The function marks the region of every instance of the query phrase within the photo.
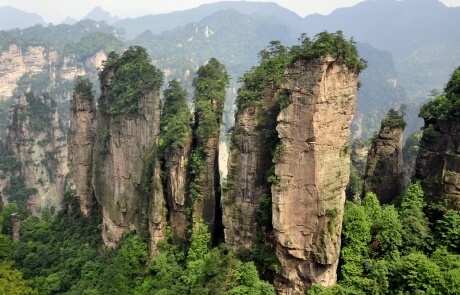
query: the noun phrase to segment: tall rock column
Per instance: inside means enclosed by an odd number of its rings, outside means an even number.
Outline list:
[[[71,113],[70,124],[67,138],[69,159],[69,170],[72,182],[75,187],[76,195],[79,201],[80,211],[86,216],[88,216],[94,201],[94,195],[92,183],[92,170],[93,148],[95,136],[96,110],[94,98],[92,91],[92,84],[87,78],[78,80],[75,88],[71,105]]]
[[[277,148],[278,152],[274,155],[275,171],[278,182],[272,186],[273,225],[276,244],[276,253],[281,265],[281,271],[275,278],[275,286],[281,294],[303,294],[307,286],[313,283],[329,286],[336,282],[336,271],[339,259],[341,226],[345,199],[345,190],[349,177],[350,158],[348,152],[348,144],[350,136],[350,126],[354,113],[358,79],[356,71],[348,69],[343,61],[328,57],[296,62],[295,66],[287,70],[287,78],[282,87],[289,90],[291,103],[279,112],[277,129],[280,142]]]
[[[190,160],[192,179],[189,186],[189,191],[193,204],[193,221],[196,222],[203,220],[209,227],[214,238],[215,225],[221,221],[215,219],[221,215],[215,213],[220,207],[220,179],[218,165],[219,134],[221,125],[226,94],[226,88],[229,82],[229,78],[224,66],[216,59],[212,57],[207,64],[199,68],[197,72],[197,76],[192,83],[195,88],[194,100],[195,98],[195,117],[194,140],[193,149]]]
[[[375,193],[382,204],[388,204],[396,198],[400,196],[402,189],[403,172],[402,167],[403,162],[402,153],[403,131],[406,124],[401,116],[397,112],[392,109],[384,120],[382,120],[381,127],[378,135],[373,141],[368,153],[366,169],[364,177],[364,193],[371,192]]]
[[[188,164],[188,160],[190,155],[192,140],[192,132],[191,128],[192,120],[192,115],[187,106],[187,93],[180,85],[178,81],[174,80],[169,82],[169,86],[164,92],[164,100],[161,124],[160,154],[163,171],[165,171],[166,177],[163,181],[166,199],[168,204],[169,223],[174,233],[182,239],[186,239],[187,227],[187,206],[186,181]]]
[[[345,189],[349,179],[350,156],[349,151],[350,124],[354,114],[359,72],[367,65],[359,57],[354,42],[346,41],[340,31],[334,34],[324,32],[311,39],[301,36],[301,44],[288,49],[274,40],[267,49],[260,52],[261,63],[243,76],[243,85],[238,92],[237,103],[238,109],[231,144],[228,179],[224,188],[223,207],[223,222],[226,242],[237,249],[246,248],[254,251],[255,257],[262,255],[264,260],[257,262],[265,267],[264,273],[268,279],[272,279],[278,294],[301,295],[313,284],[328,286],[335,284],[340,250],[340,239],[345,197]]]
[[[99,110],[97,118],[96,140],[93,153],[93,187],[98,202],[102,205],[103,221],[102,231],[104,243],[108,246],[114,247],[124,232],[146,230],[150,232],[150,243],[151,255],[157,251],[157,242],[164,236],[165,224],[163,197],[159,172],[159,162],[157,158],[157,149],[160,126],[160,97],[159,92],[162,82],[162,73],[151,64],[145,49],[137,47],[131,47],[120,56],[114,53],[110,54],[100,75],[101,83],[101,97],[99,101]],[[146,216],[149,223],[144,222]]]

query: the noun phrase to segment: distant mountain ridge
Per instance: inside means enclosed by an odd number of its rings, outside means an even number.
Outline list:
[[[223,1],[214,3],[201,5],[195,8],[166,14],[148,15],[136,18],[129,18],[121,20],[112,25],[118,28],[124,28],[129,39],[132,39],[143,32],[149,30],[155,34],[194,22],[197,22],[215,13],[223,10],[232,9],[246,15],[257,14],[266,16],[270,16],[272,20],[285,25],[293,32],[301,32],[297,29],[302,27],[302,18],[294,12],[282,7],[275,3],[271,2],[232,1]]]
[[[112,16],[110,12],[104,10],[100,7],[98,6],[93,9],[84,17],[81,19],[89,19],[97,21],[105,21],[109,24],[111,24],[120,20],[121,19],[116,16]]]
[[[17,28],[22,29],[32,26],[37,24],[46,25],[46,23],[42,17],[37,14],[33,13],[29,13],[9,6],[0,7],[0,30],[8,30]]]

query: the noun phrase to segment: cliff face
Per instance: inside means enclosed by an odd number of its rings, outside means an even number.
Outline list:
[[[348,143],[350,135],[350,126],[355,108],[357,85],[357,74],[349,69],[342,63],[329,57],[324,59],[314,59],[306,63],[297,62],[295,66],[287,71],[287,81],[282,87],[290,91],[290,104],[279,112],[276,129],[281,142],[277,148],[280,152],[274,158],[276,176],[279,181],[271,187],[272,191],[273,226],[276,243],[276,254],[281,264],[281,271],[275,278],[275,286],[281,294],[303,294],[307,286],[313,283],[329,286],[336,282],[336,272],[340,250],[340,237],[346,186],[348,181],[350,160],[348,152]]]
[[[370,192],[374,192],[382,204],[389,204],[393,199],[398,197],[401,193],[403,183],[402,166],[403,162],[402,153],[403,126],[399,125],[385,125],[386,120],[384,120],[378,135],[373,141],[368,154],[366,167],[366,171],[364,177],[364,193]]]
[[[72,177],[72,182],[75,188],[75,192],[79,202],[81,212],[86,216],[88,216],[93,203],[94,194],[92,184],[92,168],[93,150],[96,127],[96,110],[94,98],[91,92],[91,84],[86,85],[90,87],[81,91],[75,90],[71,104],[71,112],[70,125],[67,138],[69,158],[69,171]]]
[[[420,142],[420,148],[416,163],[416,178],[422,180],[422,184],[426,198],[429,202],[446,204],[449,208],[460,211],[460,124],[454,120],[451,121],[437,120],[426,122],[422,138]]]
[[[20,164],[20,170],[10,174],[9,182],[3,183],[12,188],[13,184],[20,185],[17,179],[24,178],[22,185],[31,189],[26,200],[15,200],[25,203],[28,210],[35,215],[40,215],[43,209],[53,207],[59,210],[64,192],[65,177],[68,172],[66,143],[56,108],[56,103],[48,96],[39,97],[29,93],[19,97],[13,106],[11,112],[11,123],[6,140],[7,145],[12,149],[14,156]]]

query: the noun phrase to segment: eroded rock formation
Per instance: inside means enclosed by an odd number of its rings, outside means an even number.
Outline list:
[[[394,199],[400,196],[402,190],[403,172],[402,170],[403,166],[402,149],[404,125],[403,119],[394,111],[390,112],[386,119],[382,120],[381,128],[378,135],[372,142],[367,158],[366,171],[364,177],[364,193],[371,192],[375,193],[382,204],[389,204]]]

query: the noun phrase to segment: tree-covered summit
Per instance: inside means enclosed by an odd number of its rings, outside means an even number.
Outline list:
[[[107,113],[113,116],[121,114],[131,114],[137,111],[139,98],[147,92],[153,90],[158,91],[161,87],[163,83],[163,73],[153,65],[145,49],[139,46],[132,46],[121,55],[114,52],[109,53],[107,60],[103,64],[103,69],[98,76],[103,87],[108,86],[107,84],[110,76],[110,86],[107,93],[108,99]]]

